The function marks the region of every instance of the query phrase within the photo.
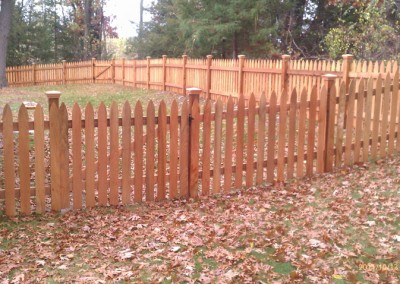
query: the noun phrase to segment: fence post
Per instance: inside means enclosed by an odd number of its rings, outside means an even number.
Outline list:
[[[91,61],[91,67],[92,79],[92,83],[95,83],[96,78],[95,75],[95,63],[96,59],[94,58],[92,58]]]
[[[122,64],[121,62],[122,66],[122,84],[124,87],[125,83],[125,58],[122,58]]]
[[[60,120],[59,109],[59,100],[61,93],[57,91],[50,91],[45,93],[48,99],[49,108],[50,140],[50,153],[51,173],[50,171],[51,179],[51,207],[53,211],[59,211],[62,209],[61,190],[61,174],[60,159],[61,133]]]
[[[150,89],[150,61],[151,57],[149,56],[146,57],[147,61],[147,89]]]
[[[353,55],[349,54],[344,54],[346,55],[342,55],[343,61],[342,69],[343,77],[342,79],[345,84],[346,88],[346,92],[348,92],[350,83],[350,78],[349,74],[350,74],[353,57]]]
[[[332,74],[328,74],[321,76],[327,89],[327,95],[326,104],[327,102],[326,111],[327,111],[326,118],[325,146],[324,168],[324,172],[329,172],[333,170],[334,152],[334,138],[335,118],[336,112],[335,114],[336,104],[336,91],[334,87],[337,76]]]
[[[187,59],[187,55],[182,55],[183,60],[182,73],[182,94],[184,95],[188,94],[186,92],[186,71]]]
[[[282,55],[282,59],[281,76],[281,90],[286,94],[288,94],[289,82],[289,78],[288,73],[289,67],[290,55]]]
[[[32,65],[32,75],[33,85],[36,85],[36,65],[34,62]]]
[[[62,82],[64,86],[66,83],[66,60],[62,60],[62,69],[63,67],[62,72]]]
[[[239,97],[243,95],[244,91],[244,74],[243,70],[246,57],[245,55],[240,55],[238,56],[239,60],[239,68],[238,81],[239,79],[238,85]]]
[[[115,84],[115,58],[112,58],[111,65],[111,72],[112,74],[111,73],[112,79],[112,83]]]
[[[206,82],[206,95],[207,99],[211,99],[211,70],[212,60],[213,56],[211,55],[207,55],[207,60],[206,67],[207,65]]]
[[[163,91],[166,91],[166,69],[167,55],[162,55],[163,72]]]
[[[203,90],[196,88],[189,88],[186,90],[189,97],[189,144],[188,163],[189,167],[188,171],[189,189],[189,196],[192,198],[198,198],[198,187],[199,165],[199,140],[200,124],[199,101],[200,95]],[[195,104],[198,108],[192,108]]]

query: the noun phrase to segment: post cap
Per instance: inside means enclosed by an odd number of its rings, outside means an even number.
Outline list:
[[[322,74],[322,78],[325,80],[329,80],[327,81],[331,80],[335,80],[337,77],[337,75],[333,74],[324,74],[323,76]]]
[[[282,60],[286,60],[284,61],[290,60],[290,57],[292,56],[288,55],[282,55]]]
[[[151,59],[151,56],[147,56],[146,59]]]
[[[162,55],[162,58],[167,58],[167,55]]]
[[[201,94],[202,90],[198,88],[188,88],[186,89],[187,93],[187,94],[191,95],[191,94],[195,95],[196,94]]]
[[[211,55],[207,55],[206,58],[211,59],[214,57]]]
[[[346,54],[342,55],[342,57],[345,61],[346,59],[349,60],[353,59],[354,56],[350,54]]]
[[[181,58],[185,58],[189,57],[185,54],[181,56],[183,57]]]
[[[57,91],[48,91],[45,93],[48,99],[59,99],[61,95],[61,92]]]
[[[246,55],[238,55],[238,57],[239,59],[244,58],[246,58]]]

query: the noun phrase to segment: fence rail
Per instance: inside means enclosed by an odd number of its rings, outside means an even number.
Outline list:
[[[266,183],[275,183],[329,171],[336,167],[347,166],[370,159],[383,158],[400,150],[400,140],[399,75],[397,71],[378,78],[352,80],[347,86],[344,79],[337,88],[335,76],[324,76],[320,89],[315,85],[310,90],[294,88],[278,97],[275,91],[268,98],[262,93],[257,104],[254,93],[249,97],[247,105],[242,94],[236,102],[230,96],[225,106],[220,99],[215,103],[207,99],[202,107],[199,100],[200,90],[188,89],[189,100],[184,101],[180,109],[175,101],[168,107],[162,102],[157,110],[151,102],[145,107],[139,102],[133,107],[127,102],[121,108],[114,103],[108,112],[102,103],[96,111],[89,103],[83,110],[76,104],[70,113],[63,103],[60,107],[53,92],[51,97],[49,122],[44,120],[43,109],[40,105],[34,111],[34,119],[30,121],[27,109],[22,104],[15,122],[9,105],[5,106],[0,127],[3,144],[3,159],[0,164],[4,177],[0,182],[0,199],[4,199],[1,209],[9,216],[49,210],[59,211],[68,208],[79,209],[85,207],[128,204],[150,201],[205,196],[216,193],[226,193],[234,188],[249,187]]]
[[[350,80],[363,78],[367,79],[371,77],[377,79],[380,74],[390,73],[392,79],[399,63],[394,61],[382,62],[355,61],[351,55],[343,55],[343,60],[335,61],[291,60],[289,55],[283,55],[281,60],[262,60],[248,59],[243,55],[234,60],[213,59],[211,55],[204,59],[191,59],[184,55],[182,58],[169,58],[165,56],[159,59],[152,59],[148,57],[144,60],[124,60],[126,59],[100,61],[95,59],[83,62],[63,62],[59,64],[34,64],[30,66],[11,67],[7,68],[7,78],[10,86],[18,86],[43,84],[50,85],[74,83],[114,83],[142,88],[169,91],[185,94],[186,88],[193,87],[202,89],[202,96],[215,100],[219,98],[225,102],[233,95],[235,103],[242,94],[247,101],[252,93],[256,94],[256,100],[260,100],[262,92],[269,94],[273,91],[279,93],[283,90],[301,89],[305,87],[310,90],[315,84],[319,90],[322,85],[322,76],[328,73],[336,75],[335,86],[339,87],[342,80],[348,87]]]

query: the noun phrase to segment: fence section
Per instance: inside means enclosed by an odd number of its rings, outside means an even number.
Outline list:
[[[337,76],[335,82],[337,89],[342,81],[348,86],[351,79],[368,78],[372,77],[376,80],[380,74],[390,73],[391,79],[398,68],[398,62],[375,62],[357,61],[350,55],[343,55],[343,61],[332,61],[290,60],[289,55],[283,55],[281,60],[258,60],[248,59],[242,54],[237,60],[213,59],[210,54],[206,59],[190,59],[185,55],[180,58],[168,58],[164,56],[160,59],[152,59],[148,57],[144,60],[118,60],[98,61],[94,59],[90,61],[55,64],[14,67],[7,68],[7,76],[10,86],[16,86],[42,84],[95,83],[116,83],[140,88],[169,91],[182,94],[186,93],[186,88],[191,87],[202,88],[204,97],[215,100],[219,98],[226,103],[230,95],[237,101],[240,95],[244,95],[247,102],[252,93],[256,94],[256,99],[260,100],[260,95],[264,92],[269,94],[273,91],[280,93],[284,90],[301,89],[305,87],[310,90],[315,84],[319,90],[322,85],[322,76],[329,73]]]
[[[14,121],[9,105],[4,108],[2,122],[0,126],[3,144],[3,159],[1,165],[4,176],[1,180],[0,198],[5,200],[5,212],[9,217],[17,213],[30,214],[34,211],[41,212],[51,209],[57,211],[67,208],[79,209],[85,207],[129,204],[147,201],[205,196],[216,193],[227,192],[234,188],[249,187],[267,182],[272,184],[332,170],[333,168],[385,157],[400,149],[399,98],[399,72],[382,77],[350,81],[347,92],[345,81],[336,87],[335,76],[324,76],[320,90],[315,86],[309,91],[305,88],[283,92],[281,98],[274,92],[267,98],[265,94],[259,96],[260,102],[256,104],[256,95],[251,95],[246,105],[244,95],[235,104],[233,96],[229,98],[225,106],[220,99],[216,102],[208,100],[200,107],[199,98],[200,90],[188,89],[190,100],[184,102],[181,109],[175,101],[168,107],[163,102],[157,107],[151,101],[146,107],[139,102],[133,107],[129,103],[119,107],[114,103],[108,111],[102,103],[96,110],[89,104],[82,110],[76,103],[70,113],[63,104],[59,107],[52,92],[49,121],[44,121],[42,107],[38,106],[31,117],[23,105],[18,112],[18,121]]]

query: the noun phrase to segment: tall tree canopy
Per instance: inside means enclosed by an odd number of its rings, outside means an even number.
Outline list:
[[[80,60],[95,57],[100,59],[109,57],[105,48],[105,39],[111,37],[117,37],[115,30],[111,24],[111,17],[105,16],[104,9],[105,0],[17,0],[13,14],[11,31],[9,41],[9,50],[7,58],[7,65],[13,65],[28,64],[33,62],[42,63],[59,62],[64,59],[69,60]]]
[[[254,57],[270,57],[275,54],[288,53],[296,57],[316,58],[340,55],[350,51],[360,58],[373,59],[382,58],[398,58],[400,27],[399,19],[400,9],[400,0],[379,1],[327,0],[229,0],[158,0],[149,10],[153,20],[141,26],[139,36],[130,41],[129,50],[137,53],[140,57],[167,54],[171,56],[186,54],[195,57],[212,54],[216,57],[227,58],[231,57],[236,58],[239,53]],[[383,33],[379,30],[383,27]]]

